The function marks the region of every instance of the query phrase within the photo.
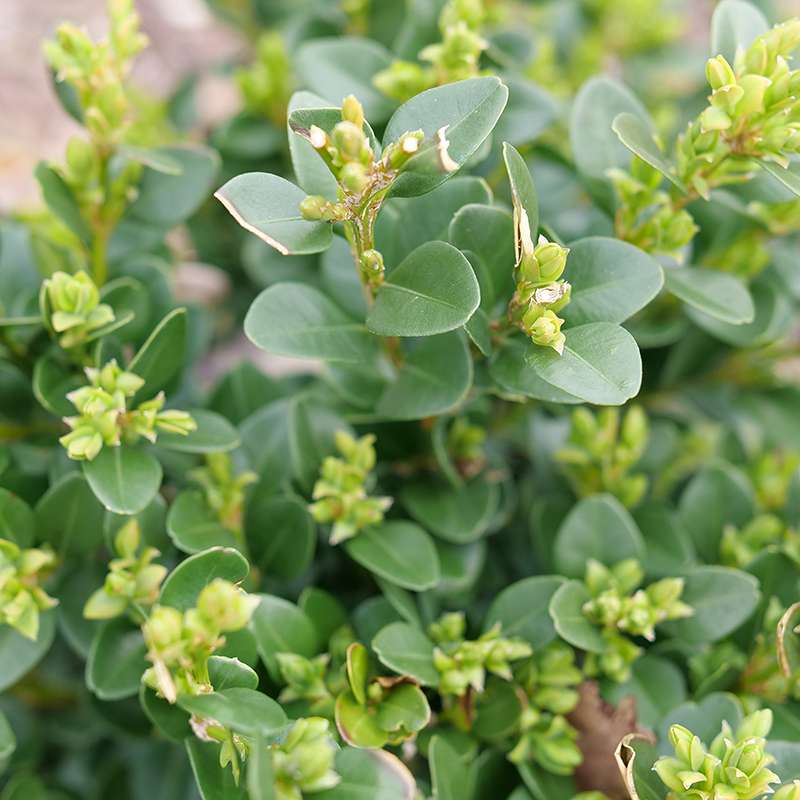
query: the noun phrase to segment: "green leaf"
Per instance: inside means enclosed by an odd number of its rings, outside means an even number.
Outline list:
[[[503,158],[511,189],[512,201],[515,209],[519,211],[523,210],[527,213],[531,234],[534,238],[539,227],[539,208],[537,192],[527,164],[514,146],[504,141],[503,148]]]
[[[292,497],[277,497],[256,492],[245,507],[244,528],[254,563],[268,576],[276,576],[285,580],[292,580],[305,573],[313,559],[317,538],[315,525],[304,503]]]
[[[696,267],[672,267],[664,270],[665,285],[670,292],[688,305],[716,319],[735,325],[752,322],[755,314],[753,300],[747,287],[742,281],[734,276],[716,270]]]
[[[670,710],[662,720],[658,730],[660,742],[668,742],[668,729],[675,723],[688,728],[704,742],[709,743],[719,734],[723,722],[727,721],[734,730],[738,727],[744,715],[738,698],[732,694],[722,693],[712,693],[699,702],[688,701]]]
[[[755,309],[754,320],[745,324],[732,324],[722,321],[690,307],[687,311],[693,322],[716,338],[735,347],[746,348],[762,346],[773,342],[786,333],[792,321],[793,305],[783,289],[767,281],[760,281],[751,285],[750,289]]]
[[[341,778],[341,782],[331,789],[316,792],[313,800],[414,800],[416,793],[416,786],[413,776],[398,758],[390,753],[380,750],[367,750],[345,747],[336,754],[335,769]]]
[[[590,79],[583,84],[573,103],[569,126],[570,142],[576,166],[591,192],[607,208],[613,207],[613,192],[606,175],[610,168],[628,169],[631,159],[630,152],[620,141],[612,129],[613,120],[624,111],[646,120],[648,116],[644,107],[627,87],[611,78],[598,76]]]
[[[774,764],[770,765],[770,769],[776,773],[785,785],[793,781],[800,780],[800,743],[793,741],[779,741],[771,738],[767,745],[767,752],[776,759]]]
[[[795,195],[800,197],[800,174],[798,174],[798,167],[797,162],[792,162],[788,168],[772,162],[760,160],[758,162],[759,166],[775,178]]]
[[[10,540],[22,548],[27,548],[33,545],[35,537],[35,517],[33,511],[21,498],[4,488],[0,487],[0,538]]]
[[[374,711],[365,705],[358,702],[353,693],[345,691],[338,695],[335,705],[335,717],[337,729],[345,743],[362,748],[382,748],[388,741],[389,737],[387,731],[379,725]]]
[[[499,486],[479,478],[459,488],[427,481],[407,484],[403,489],[401,497],[404,507],[421,525],[444,540],[457,544],[464,544],[477,540],[486,533],[498,509],[500,498]]]
[[[186,553],[194,554],[215,546],[233,547],[239,549],[241,544],[234,533],[222,525],[218,517],[208,505],[202,491],[193,489],[180,492],[170,507],[166,521],[168,534],[177,548]]]
[[[503,394],[520,395],[554,403],[575,404],[583,402],[580,398],[568,393],[547,382],[533,369],[527,363],[526,355],[538,346],[516,335],[505,340],[499,349],[495,350],[489,365],[489,373]]]
[[[376,712],[376,719],[379,725],[385,730],[391,732],[404,731],[420,731],[429,723],[431,716],[431,711],[425,695],[419,686],[409,683],[401,683],[389,689],[387,694],[377,707]]]
[[[185,307],[172,310],[162,319],[128,365],[127,369],[144,379],[145,383],[133,399],[134,404],[150,399],[163,389],[184,366],[187,348],[187,320]]]
[[[260,734],[266,741],[275,742],[288,723],[288,718],[279,704],[264,694],[249,688],[235,687],[198,695],[178,695],[178,705],[190,713],[202,718],[215,720],[223,726],[243,735],[250,737]]]
[[[382,205],[375,227],[376,248],[383,254],[389,272],[420,246],[433,240],[447,241],[448,229],[458,211],[469,204],[483,204],[487,207],[492,201],[492,192],[484,179],[467,175],[457,175],[424,196],[409,198],[391,198]],[[349,273],[355,273],[352,256],[348,250]],[[462,249],[455,241],[451,243]]]
[[[260,657],[265,664],[273,680],[279,681],[280,673],[276,657],[277,653],[294,653],[309,658],[317,654],[320,643],[315,626],[309,617],[298,607],[285,599],[270,595],[261,595],[261,602],[254,612],[250,624],[255,637]]]
[[[283,396],[284,390],[280,382],[265,374],[257,367],[248,361],[242,361],[231,369],[216,383],[209,396],[208,404],[211,409],[223,416],[237,426],[252,414],[272,402]]]
[[[567,642],[578,648],[591,652],[601,653],[605,648],[605,641],[599,628],[588,621],[583,612],[583,606],[591,599],[588,591],[582,581],[572,580],[565,583],[557,589],[552,598],[549,607],[549,612],[554,624],[556,632]]]
[[[654,745],[642,736],[638,734],[627,734],[620,743],[615,754],[618,764],[623,770],[623,779],[629,796],[635,800],[666,800],[668,789],[653,770],[653,766],[659,755]]]
[[[170,174],[146,166],[141,178],[136,199],[123,219],[131,218],[164,229],[172,228],[190,217],[208,197],[217,175],[220,162],[218,154],[210,148],[194,145],[178,145],[157,149],[157,153],[180,166],[180,174]]]
[[[468,251],[468,257],[474,268],[480,285],[481,307],[489,313],[497,303],[507,301],[513,292],[514,246],[514,230],[512,216],[503,209],[488,205],[470,204],[461,208],[453,218],[448,231],[448,237],[451,243],[462,251]],[[472,260],[472,254],[477,256],[480,266],[477,270]]]
[[[406,675],[414,678],[424,685],[435,687],[439,682],[439,674],[433,662],[433,654],[434,646],[430,639],[416,627],[404,622],[395,622],[381,629],[372,641],[372,648],[383,665],[401,675]]]
[[[755,512],[755,502],[752,488],[744,473],[722,461],[711,465],[696,473],[681,495],[679,507],[681,521],[689,533],[699,555],[707,562],[717,562],[719,555],[719,548],[724,527],[729,524],[739,527],[750,521]]]
[[[434,736],[431,740],[428,753],[435,800],[460,800],[470,796],[471,788],[469,778],[470,774],[466,767],[465,762],[456,750],[452,748],[442,736]]]
[[[297,53],[296,67],[305,85],[319,95],[330,98],[336,103],[340,103],[347,95],[354,94],[363,105],[366,118],[376,125],[385,122],[392,113],[395,104],[373,86],[372,77],[392,63],[392,54],[375,41],[354,37],[337,37],[326,39],[318,39],[305,43]]]
[[[373,355],[376,341],[361,323],[351,318],[319,291],[308,286],[290,283],[281,283],[264,290],[251,305],[244,322],[245,333],[256,346],[273,354],[303,358],[318,358],[331,361],[363,362]]]
[[[490,356],[492,352],[492,347],[490,321],[486,313],[479,307],[468,322],[464,325],[464,329],[472,342],[483,356]]]
[[[35,509],[36,528],[39,538],[48,543],[63,557],[82,555],[92,551],[102,544],[103,537],[102,532],[105,511],[84,477],[78,472],[69,472],[51,486],[38,502]]]
[[[476,582],[485,564],[487,549],[486,541],[482,540],[466,545],[456,545],[437,540],[436,545],[439,556],[441,576],[438,588],[441,593],[446,596],[469,590]]]
[[[259,680],[257,674],[253,669],[236,658],[214,655],[208,659],[209,680],[216,693],[232,688],[243,688],[253,690],[257,688]]]
[[[32,379],[32,389],[36,398],[45,409],[58,416],[71,416],[75,414],[75,408],[67,398],[66,394],[86,384],[85,376],[72,370],[60,361],[50,355],[45,355],[35,361]]]
[[[337,200],[337,181],[321,157],[306,139],[294,133],[291,126],[292,117],[297,111],[305,110],[330,109],[332,103],[309,91],[298,91],[291,96],[287,110],[287,132],[292,166],[297,184],[310,195],[321,195],[330,200]]]
[[[273,761],[273,749],[265,745],[260,736],[257,736],[251,746],[247,762],[247,784],[249,800],[275,800],[274,784],[275,780]]]
[[[17,742],[12,728],[4,714],[0,713],[0,762],[5,762],[10,758],[16,749]]]
[[[622,112],[615,117],[612,124],[612,129],[617,135],[622,143],[633,153],[660,173],[682,192],[686,193],[687,189],[675,173],[675,168],[666,159],[661,148],[655,138],[655,132],[649,120],[639,115],[628,112]]]
[[[759,584],[753,576],[741,571],[720,566],[701,566],[691,570],[685,575],[686,584],[680,600],[694,609],[694,615],[685,619],[664,623],[662,628],[669,634],[677,637],[686,643],[695,644],[719,641],[744,623],[756,608],[760,599]]]
[[[672,662],[651,652],[633,662],[631,679],[623,684],[610,682],[604,693],[605,699],[617,705],[627,696],[632,696],[636,699],[637,721],[648,728],[655,730],[664,716],[687,699],[686,681],[681,670]]]
[[[173,433],[159,433],[157,443],[161,447],[180,452],[199,454],[222,452],[226,452],[234,449],[240,445],[240,438],[237,430],[229,421],[219,414],[205,409],[190,409],[189,412],[197,425],[197,429],[185,435]]]
[[[366,317],[367,307],[363,289],[350,247],[344,238],[334,236],[331,247],[320,256],[320,284],[326,295],[338,306],[349,315],[357,319],[362,319]],[[383,218],[383,211],[378,219]]]
[[[769,23],[760,9],[753,4],[744,0],[723,0],[716,6],[711,22],[711,57],[721,53],[733,65],[738,48],[746,49],[756,38],[769,30]]]
[[[438,583],[440,571],[437,552],[429,535],[414,523],[393,519],[368,528],[346,542],[345,547],[349,556],[368,570],[398,586],[415,591],[423,591],[434,587]]]
[[[657,296],[664,283],[664,275],[660,264],[652,257],[629,243],[605,237],[588,237],[572,244],[568,258],[565,276],[572,286],[571,301],[560,313],[569,325],[575,326],[593,322],[621,323],[646,306]]]
[[[517,75],[510,74],[502,76],[509,90],[508,103],[494,130],[494,137],[499,141],[507,141],[520,146],[533,142],[558,118],[560,109],[558,101],[538,85]]]
[[[35,641],[25,637],[9,625],[0,625],[0,691],[4,691],[13,685],[30,671],[44,656],[49,650],[55,636],[56,624],[56,610],[48,610],[40,613],[39,620],[39,632]]]
[[[550,348],[534,346],[526,352],[526,363],[544,382],[593,404],[604,405],[620,405],[637,394],[641,384],[642,370],[640,353],[632,336],[621,327],[607,322],[597,322],[566,329],[566,344],[561,357]]]
[[[367,317],[367,326],[371,332],[384,336],[429,336],[454,330],[465,324],[479,305],[480,299],[479,285],[470,264],[458,249],[446,242],[426,242],[416,249],[391,271],[379,290]]]
[[[142,147],[126,144],[117,147],[116,155],[125,160],[143,165],[155,171],[174,176],[183,175],[183,164],[165,149]]]
[[[86,682],[89,689],[100,699],[106,701],[120,700],[138,694],[142,675],[149,665],[145,657],[147,650],[139,627],[135,626],[124,616],[104,622],[95,634],[86,664]]]
[[[299,210],[300,204],[306,197],[306,193],[290,182],[278,176],[259,172],[249,172],[234,177],[218,190],[215,195],[240,225],[264,241],[283,255],[316,253],[325,250],[331,244],[332,228],[328,222],[304,220]]]
[[[610,495],[597,495],[582,499],[573,508],[559,529],[554,545],[555,564],[559,573],[574,578],[584,578],[587,561],[593,559],[606,565],[611,566],[625,559],[634,558],[642,562],[645,555],[644,541],[632,517],[616,498]]]
[[[40,185],[45,202],[50,209],[86,246],[92,242],[92,233],[81,213],[80,208],[72,191],[65,181],[55,169],[44,162],[39,162],[35,170],[35,176]]]
[[[443,414],[458,405],[465,397],[472,382],[472,360],[463,337],[457,331],[427,338],[409,352],[394,381],[389,384],[378,402],[377,414],[384,418],[399,420],[410,420]]]
[[[143,510],[151,502],[161,486],[162,474],[161,465],[151,453],[133,446],[123,445],[115,447],[104,447],[95,459],[82,463],[83,473],[96,497],[108,510],[120,514],[136,514]]]
[[[484,77],[452,83],[425,91],[412,98],[398,109],[389,121],[383,138],[384,146],[396,140],[405,132],[422,129],[428,143],[432,142],[437,132],[444,127],[449,146],[448,154],[460,167],[474,154],[493,129],[507,102],[508,90],[497,77]],[[433,189],[454,173],[443,172],[431,156],[430,145],[422,147],[419,154],[411,158],[393,185],[390,193],[394,196],[406,197],[424,194]]]
[[[194,607],[199,593],[212,581],[219,577],[234,583],[239,583],[245,579],[249,572],[249,565],[243,556],[234,548],[214,547],[185,559],[169,574],[163,583],[159,600],[160,605],[170,606],[182,611]]]
[[[676,512],[664,505],[656,503],[648,503],[636,509],[633,516],[645,542],[645,556],[643,565],[647,575],[656,578],[668,577],[685,572],[689,567],[694,566],[696,558],[689,535]]]
[[[480,739],[492,742],[498,742],[509,736],[513,736],[518,729],[521,715],[523,708],[522,701],[514,684],[508,681],[499,679],[491,676],[484,690],[476,696],[475,709],[475,717],[472,729],[472,733]]]
[[[560,576],[535,576],[518,581],[505,588],[494,600],[489,608],[484,621],[484,629],[487,630],[497,623],[501,624],[503,637],[520,637],[529,643],[535,649],[542,648],[556,637],[556,632],[548,612],[550,602],[557,589],[566,581]]]
[[[223,769],[219,763],[219,757],[220,745],[215,742],[204,742],[192,735],[188,735],[184,742],[200,796],[204,800],[246,800],[247,794],[245,787],[236,785],[230,768]]]
[[[323,642],[328,642],[333,634],[343,625],[347,623],[347,613],[339,600],[330,593],[318,587],[308,585],[301,593],[298,599],[298,605],[311,620],[318,634],[318,641]]]

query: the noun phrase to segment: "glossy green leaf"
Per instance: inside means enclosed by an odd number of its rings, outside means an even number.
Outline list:
[[[376,720],[383,729],[391,732],[404,731],[418,731],[423,729],[431,719],[431,711],[425,695],[418,685],[410,683],[402,683],[391,688],[376,709]]]
[[[219,763],[219,757],[220,745],[215,742],[204,742],[194,736],[186,736],[185,745],[201,800],[246,800],[247,794],[244,785],[237,786],[230,768],[222,769]]]
[[[200,454],[220,452],[227,452],[239,446],[240,440],[237,430],[229,421],[219,414],[205,409],[188,409],[198,428],[185,435],[173,433],[158,433],[158,446],[181,452]]]
[[[9,625],[0,625],[0,691],[4,691],[13,685],[30,671],[44,656],[48,651],[53,642],[56,629],[56,609],[40,613],[38,637],[35,641],[23,636]]]
[[[21,498],[4,488],[0,487],[0,538],[9,540],[23,548],[32,547],[35,536],[35,517],[33,511]]]
[[[506,74],[503,78],[509,90],[508,103],[498,122],[493,134],[497,141],[506,141],[519,146],[528,144],[536,139],[557,119],[560,110],[558,101],[536,83],[514,74]],[[515,68],[522,62],[516,62]]]
[[[544,381],[587,402],[602,405],[620,405],[637,394],[641,385],[642,369],[640,353],[632,336],[621,327],[607,322],[597,322],[566,329],[566,342],[563,354],[559,356],[550,348],[535,346],[527,351],[525,358],[528,366]]]
[[[439,674],[433,663],[433,654],[434,646],[430,639],[416,627],[404,622],[395,622],[381,629],[372,641],[372,648],[383,665],[399,674],[411,676],[425,686],[437,686],[439,682]]]
[[[209,680],[215,692],[220,692],[232,688],[242,688],[252,690],[256,689],[259,681],[257,673],[253,669],[236,658],[214,655],[208,659],[208,666]]]
[[[102,530],[105,511],[84,477],[78,472],[69,472],[51,486],[39,501],[35,509],[36,526],[38,537],[49,544],[62,556],[75,556],[91,552],[101,544],[103,539]]]
[[[123,445],[116,447],[104,447],[96,458],[82,463],[83,473],[96,497],[108,510],[120,514],[135,514],[143,510],[153,499],[160,487],[162,478],[161,463],[149,452],[133,446]]]
[[[204,587],[217,577],[239,584],[248,575],[249,565],[243,556],[233,548],[215,547],[186,558],[169,574],[163,583],[159,600],[160,604],[184,610],[194,607],[198,596]]]
[[[475,717],[472,730],[475,735],[481,739],[491,742],[498,742],[509,736],[513,736],[518,727],[523,707],[523,702],[513,683],[491,676],[483,692],[477,695],[475,706]]]
[[[593,559],[609,567],[623,560],[633,558],[641,562],[645,555],[644,541],[631,515],[615,497],[606,494],[584,498],[575,505],[559,529],[554,546],[555,563],[559,574],[575,578],[584,578],[587,561]]]
[[[395,104],[373,86],[372,78],[376,73],[388,67],[393,59],[391,53],[374,41],[353,37],[338,37],[327,39],[318,39],[305,43],[298,52],[296,65],[305,85],[321,96],[329,98],[338,106],[347,95],[354,94],[363,105],[366,118],[375,125],[386,121],[392,113]]]
[[[318,634],[319,642],[328,642],[333,634],[343,625],[347,622],[347,612],[339,600],[330,592],[315,586],[307,586],[301,593],[298,599],[298,605],[312,622]]]
[[[378,291],[367,318],[367,326],[373,333],[385,336],[429,336],[454,330],[465,324],[477,308],[480,300],[479,285],[470,264],[460,251],[446,242],[429,242],[417,248],[392,270]]]
[[[186,309],[178,308],[168,313],[159,323],[126,368],[145,380],[145,384],[133,398],[134,403],[150,399],[160,390],[164,388],[183,367],[185,362],[187,346],[187,328]]]
[[[767,31],[770,26],[762,11],[755,5],[744,0],[723,0],[716,6],[711,22],[711,57],[721,54],[733,65],[738,48],[745,49],[759,36]]]
[[[275,800],[274,782],[275,782],[273,759],[273,750],[263,742],[261,736],[256,736],[248,755],[247,768],[247,787],[249,800]]]
[[[745,716],[737,696],[725,693],[712,693],[698,702],[688,701],[670,710],[662,720],[658,731],[661,742],[667,742],[669,726],[679,724],[692,730],[702,741],[709,743],[719,734],[723,722],[728,722],[734,731]]]
[[[667,623],[662,626],[664,630],[685,642],[695,644],[718,641],[737,629],[754,611],[760,599],[759,586],[757,579],[745,572],[720,566],[695,567],[686,574],[685,585],[681,600],[694,609],[694,614],[687,618]]]
[[[515,582],[498,594],[487,611],[483,628],[487,630],[499,622],[504,637],[519,637],[525,640],[535,649],[542,648],[555,638],[556,632],[548,612],[550,601],[557,590],[566,581],[561,576],[542,576],[531,577]]]
[[[537,192],[529,168],[525,161],[514,146],[505,141],[503,145],[503,159],[511,188],[512,200],[514,207],[527,213],[531,234],[534,238],[539,227],[539,208]]]
[[[254,562],[267,576],[276,576],[286,580],[297,578],[307,570],[313,558],[317,540],[316,528],[305,504],[291,497],[276,497],[256,492],[245,508],[244,528]]]
[[[270,353],[301,358],[318,358],[331,361],[346,361],[361,362],[371,357],[377,340],[373,339],[363,325],[346,314],[318,290],[298,284],[284,283],[274,285],[261,293],[252,304],[245,319],[245,333],[254,344]]]
[[[259,172],[249,172],[234,177],[214,194],[240,225],[264,241],[283,255],[315,253],[325,250],[330,244],[332,236],[331,226],[328,222],[304,220],[298,207],[306,195],[304,191],[280,176]]]
[[[461,81],[434,88],[420,93],[401,106],[390,119],[383,138],[384,146],[398,139],[403,133],[422,129],[426,137],[426,144],[417,155],[411,158],[392,187],[392,195],[404,197],[419,195],[432,190],[453,174],[442,171],[435,157],[431,158],[431,145],[438,131],[446,127],[445,135],[449,142],[448,155],[460,167],[474,154],[493,129],[507,102],[508,90],[497,77],[484,77]]]
[[[178,704],[185,710],[201,718],[211,719],[236,732],[246,736],[254,736],[259,733],[265,740],[275,741],[288,723],[286,715],[278,703],[260,692],[247,688],[235,687],[198,695],[179,695]]]
[[[602,237],[588,237],[572,244],[564,277],[572,284],[571,302],[560,313],[570,327],[593,322],[621,323],[646,306],[657,296],[664,283],[664,275],[661,267],[655,259],[633,245],[614,239]]]
[[[753,300],[745,284],[736,277],[717,270],[694,267],[673,267],[664,270],[665,285],[668,290],[685,303],[721,321],[736,325],[752,322],[755,314]]]
[[[775,178],[795,195],[800,197],[800,176],[796,163],[792,163],[789,167],[785,167],[770,161],[759,160],[758,165]]]
[[[685,193],[687,189],[677,176],[673,165],[668,162],[661,148],[655,138],[655,131],[647,119],[639,115],[628,112],[622,112],[615,117],[612,123],[612,130],[616,133],[620,140],[632,153],[655,169],[681,191]]]
[[[195,489],[180,492],[170,507],[166,521],[168,534],[176,546],[185,553],[194,554],[215,546],[233,547],[238,549],[241,544],[234,533],[222,525],[218,517],[208,505],[202,492]]]
[[[456,331],[433,337],[429,337],[409,352],[400,368],[394,381],[390,383],[378,402],[377,415],[388,419],[408,420],[443,414],[458,405],[466,396],[472,381],[472,360],[464,339]]]
[[[435,800],[459,800],[469,796],[471,790],[468,771],[463,760],[455,749],[451,747],[445,739],[439,736],[433,736],[429,748],[429,757]]]
[[[99,698],[107,702],[137,695],[142,675],[149,665],[145,658],[146,648],[140,628],[134,625],[124,616],[104,622],[95,635],[86,664],[86,680],[88,688]]]
[[[346,542],[345,547],[349,556],[371,572],[401,587],[415,591],[423,591],[434,587],[438,583],[440,573],[437,552],[429,535],[414,523],[393,519],[368,528]]]
[[[599,628],[588,621],[583,612],[583,606],[591,599],[587,589],[581,581],[573,580],[566,582],[555,591],[549,606],[549,610],[556,632],[567,642],[578,648],[591,652],[601,653],[605,648],[605,641]]]
[[[261,602],[254,612],[250,624],[257,643],[259,655],[267,667],[272,677],[276,680],[280,674],[275,656],[279,653],[294,653],[309,658],[316,655],[320,643],[316,629],[310,618],[298,607],[285,599],[270,595],[261,595]]]
[[[39,403],[48,411],[61,417],[74,415],[75,408],[65,395],[86,384],[84,375],[71,369],[65,364],[50,356],[46,355],[36,360],[33,371],[32,382],[32,390]]]
[[[339,784],[331,789],[317,792],[314,800],[414,800],[416,792],[415,781],[405,765],[395,756],[388,752],[380,750],[365,750],[345,747],[336,754],[335,770],[341,777]]]
[[[291,96],[287,110],[287,132],[292,166],[296,182],[307,194],[321,195],[330,200],[335,200],[337,196],[337,181],[315,149],[306,139],[293,132],[290,123],[292,116],[296,111],[314,109],[329,109],[332,103],[309,91],[298,91]]]
[[[45,202],[52,212],[85,244],[90,244],[92,240],[92,234],[88,225],[84,219],[77,201],[71,189],[58,171],[44,162],[39,162],[34,173],[39,183]]]
[[[498,485],[479,478],[459,488],[427,481],[407,484],[404,488],[401,497],[403,505],[412,517],[428,530],[445,540],[457,544],[465,544],[476,540],[485,534],[498,508],[500,497]]]
[[[643,564],[646,574],[654,578],[661,578],[683,573],[696,562],[696,558],[690,537],[677,512],[665,505],[654,503],[647,503],[636,509],[633,513],[634,520],[645,542],[645,556]]]
[[[362,748],[381,748],[388,742],[388,732],[378,722],[374,711],[365,705],[358,702],[352,692],[343,692],[337,697],[335,707],[335,716],[337,729],[345,743]]]

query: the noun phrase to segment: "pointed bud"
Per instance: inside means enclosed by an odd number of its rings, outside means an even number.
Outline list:
[[[365,120],[363,107],[353,94],[346,96],[342,104],[342,120],[349,122],[356,126],[360,132],[363,129],[364,121]]]
[[[719,55],[708,60],[706,66],[706,74],[708,82],[712,89],[717,90],[726,85],[735,84],[736,78],[734,71],[723,55]]]

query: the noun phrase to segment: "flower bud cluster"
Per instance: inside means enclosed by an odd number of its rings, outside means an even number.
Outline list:
[[[273,767],[275,777],[274,792],[276,800],[301,800],[306,795],[332,788],[342,780],[334,768],[335,755],[338,749],[329,729],[329,721],[319,717],[309,717],[296,720],[283,741],[272,749]]]
[[[772,450],[759,455],[749,469],[749,474],[755,490],[757,500],[761,507],[769,511],[782,511],[787,502],[790,484],[800,465],[800,454],[788,451]]]
[[[144,386],[144,380],[133,373],[122,370],[114,358],[101,368],[86,368],[85,372],[91,384],[70,392],[67,396],[78,412],[79,416],[67,417],[63,421],[73,430],[58,440],[66,448],[69,457],[76,460],[93,460],[105,446],[117,447],[123,442],[134,443],[140,436],[155,443],[158,430],[184,435],[197,429],[196,423],[187,412],[173,409],[163,409],[165,397],[163,392],[133,409],[128,409],[128,401]]]
[[[258,477],[254,471],[246,470],[234,475],[232,458],[226,453],[210,453],[205,455],[206,465],[189,471],[189,477],[203,488],[207,504],[216,515],[222,525],[237,534],[241,533],[246,488],[257,481]]]
[[[746,566],[758,555],[768,549],[772,551],[779,550],[800,565],[800,533],[789,527],[775,514],[766,513],[757,516],[741,528],[729,524],[724,527],[720,548],[721,562],[726,565],[741,568]]]
[[[154,665],[144,672],[143,681],[170,703],[174,703],[180,694],[194,695],[211,691],[208,675],[208,659],[225,641],[223,633],[236,631],[246,627],[259,599],[247,594],[234,584],[216,577],[199,594],[194,608],[183,611],[167,606],[155,605],[142,628],[148,651],[147,659]]]
[[[124,82],[132,60],[147,44],[147,39],[139,30],[139,15],[134,11],[133,0],[109,0],[110,33],[107,39],[94,43],[86,31],[70,23],[59,25],[54,41],[47,42],[44,47],[45,55],[58,80],[68,82],[77,92],[83,113],[84,123],[94,139],[103,142],[119,141],[124,134],[128,121],[130,102]]]
[[[689,212],[676,207],[669,193],[660,189],[662,175],[645,162],[634,156],[629,172],[619,169],[609,169],[607,174],[614,188],[618,203],[615,219],[616,230],[620,237],[648,252],[668,254],[679,257],[681,250],[694,238],[698,228]]]
[[[327,652],[310,659],[298,654],[285,652],[276,654],[281,675],[286,684],[278,698],[281,703],[289,703],[297,701],[303,701],[309,704],[309,709],[316,715],[332,719],[334,699],[327,683],[331,657]]]
[[[319,479],[315,484],[312,497],[315,501],[310,507],[311,514],[318,523],[332,523],[330,543],[334,545],[353,537],[366,527],[381,522],[392,501],[391,497],[372,497],[368,495],[366,486],[370,473],[377,461],[374,446],[375,436],[371,434],[355,439],[344,431],[338,431],[335,438],[336,446],[343,458],[329,456],[323,462]]]
[[[623,560],[610,568],[591,558],[587,564],[585,584],[591,598],[583,607],[583,614],[594,624],[602,628],[606,646],[601,654],[588,653],[585,668],[588,675],[604,674],[613,680],[623,682],[629,679],[631,663],[639,656],[641,649],[623,635],[642,637],[650,641],[655,640],[655,626],[665,621],[686,618],[694,613],[691,607],[680,601],[685,582],[680,578],[666,578],[653,583],[645,588],[639,588],[644,576],[641,566],[635,559]]]
[[[466,622],[463,612],[452,612],[444,615],[429,627],[429,634],[437,644],[433,657],[435,666],[440,675],[438,690],[443,695],[463,696],[470,688],[476,692],[483,692],[487,671],[509,681],[512,677],[510,662],[529,657],[533,651],[529,644],[518,638],[506,638],[501,636],[501,628],[498,623],[476,640],[465,640]]]
[[[90,335],[115,320],[114,310],[109,305],[100,302],[100,295],[97,287],[86,272],[82,271],[72,275],[59,271],[43,282],[43,311],[45,315],[45,322],[58,336],[59,345],[64,348],[71,348],[86,342]]]
[[[661,780],[670,789],[669,800],[692,800],[696,798],[717,798],[727,800],[751,800],[773,792],[771,785],[780,782],[779,777],[768,768],[776,760],[766,753],[766,737],[772,725],[772,711],[767,709],[753,713],[744,719],[735,734],[728,723],[724,722],[720,733],[708,748],[688,729],[680,725],[672,725],[668,735],[676,755],[659,757],[653,768]],[[792,792],[784,792],[784,797],[792,797]]]
[[[570,646],[560,641],[555,641],[536,653],[515,672],[515,678],[524,692],[527,702],[521,717],[517,743],[509,754],[509,759],[515,763],[535,761],[547,770],[556,774],[571,774],[582,761],[582,755],[576,743],[577,734],[564,717],[576,707],[579,697],[576,687],[583,679],[581,671],[574,665],[575,653]]]
[[[516,289],[509,305],[509,316],[513,324],[520,328],[537,345],[551,348],[561,355],[565,344],[565,335],[560,331],[564,321],[556,314],[570,302],[571,288],[569,283],[560,279],[566,266],[569,249],[547,239],[541,234],[535,246],[526,209],[514,204],[516,265],[515,270]]]
[[[466,477],[470,477],[478,473],[484,467],[486,460],[484,449],[487,433],[484,427],[470,423],[468,417],[457,417],[453,422],[447,434],[447,450],[462,475]]]
[[[578,408],[573,414],[568,444],[555,453],[555,457],[578,495],[582,497],[603,492],[614,494],[622,504],[629,508],[638,504],[647,490],[648,482],[646,475],[631,472],[647,447],[649,426],[646,414],[639,406],[630,406],[623,417],[617,408],[604,408],[595,414],[587,408]]]
[[[56,565],[56,558],[53,552],[45,548],[35,548],[23,549],[10,540],[0,539],[0,623],[11,626],[26,638],[36,641],[38,635],[40,613],[57,605],[58,601],[48,595],[40,585],[48,576]]]
[[[482,0],[448,0],[439,17],[441,40],[422,49],[418,57],[428,65],[422,65],[413,61],[398,60],[374,76],[373,83],[380,91],[402,103],[417,94],[433,87],[478,76],[480,57],[489,44],[479,33],[487,21],[488,15]]]
[[[117,557],[109,562],[109,570],[103,585],[90,596],[83,609],[83,616],[88,619],[109,619],[119,616],[132,608],[139,614],[144,607],[149,607],[157,601],[161,584],[168,571],[164,565],[151,563],[160,553],[155,547],[141,547],[141,530],[137,520],[133,517],[119,529],[113,542]]]
[[[235,77],[245,108],[251,114],[265,117],[277,125],[285,125],[287,108],[293,84],[291,66],[285,44],[280,34],[274,31],[266,31],[260,35],[255,47],[255,57],[249,66],[237,70]]]

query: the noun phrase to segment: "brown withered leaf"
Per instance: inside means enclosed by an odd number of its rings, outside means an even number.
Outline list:
[[[575,773],[576,784],[581,791],[599,790],[614,800],[628,800],[629,796],[619,771],[615,755],[618,744],[627,735],[635,733],[654,741],[653,734],[646,729],[638,727],[636,719],[636,702],[633,696],[624,697],[617,706],[607,703],[600,695],[598,684],[594,681],[584,681],[579,688],[580,699],[577,706],[568,716],[568,720],[578,732],[578,744],[583,754],[584,760]]]

